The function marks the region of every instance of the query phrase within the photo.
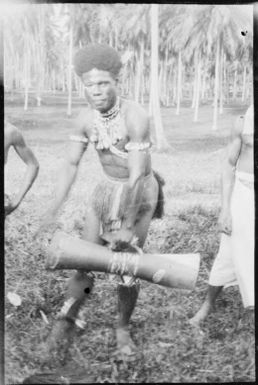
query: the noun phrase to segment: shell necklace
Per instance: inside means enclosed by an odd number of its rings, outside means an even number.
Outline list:
[[[121,98],[117,97],[116,103],[110,110],[105,113],[101,113],[94,109],[94,125],[93,132],[90,139],[95,145],[97,150],[109,149],[113,145],[123,138],[120,132],[121,119],[120,100]]]

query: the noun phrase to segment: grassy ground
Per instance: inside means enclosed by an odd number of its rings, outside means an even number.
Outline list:
[[[16,292],[22,299],[22,305],[16,308],[6,300],[5,348],[6,372],[6,383],[20,383],[26,377],[40,371],[50,371],[57,368],[74,382],[136,382],[242,382],[255,380],[255,354],[254,326],[247,311],[243,308],[237,286],[226,289],[218,300],[216,310],[202,325],[203,335],[196,331],[188,324],[188,319],[199,307],[203,300],[207,286],[208,275],[218,248],[219,240],[216,223],[219,210],[219,170],[221,157],[234,116],[246,110],[243,106],[228,108],[220,118],[220,131],[211,132],[212,108],[204,105],[200,110],[200,122],[192,123],[193,110],[183,107],[180,116],[175,116],[175,109],[163,109],[162,113],[166,136],[171,147],[166,153],[153,152],[153,167],[165,177],[166,216],[152,222],[144,250],[150,252],[158,247],[162,253],[176,253],[199,252],[201,256],[201,266],[196,288],[190,292],[169,289],[142,281],[138,303],[131,324],[132,336],[138,347],[138,353],[131,361],[125,362],[115,355],[116,291],[115,281],[100,274],[94,289],[82,313],[86,326],[85,330],[77,330],[66,361],[62,361],[60,357],[51,358],[43,367],[41,346],[50,331],[55,315],[63,304],[66,280],[72,273],[65,271],[47,272],[44,267],[44,257],[38,243],[32,240],[32,235],[53,196],[58,171],[66,151],[67,139],[73,127],[72,119],[66,118],[64,104],[55,105],[50,103],[39,108],[33,107],[26,114],[18,103],[6,104],[6,116],[23,131],[27,141],[33,149],[41,165],[39,176],[19,209],[6,220],[5,239],[6,292]],[[60,227],[70,233],[78,235],[82,228],[88,199],[95,185],[103,176],[95,152],[90,148],[86,153],[80,168],[77,181],[59,217]],[[20,163],[15,153],[10,151],[5,177],[5,188],[8,194],[15,191],[22,179],[25,168]],[[75,117],[80,107],[78,103],[72,112]],[[42,311],[46,316],[49,324],[42,318]]]

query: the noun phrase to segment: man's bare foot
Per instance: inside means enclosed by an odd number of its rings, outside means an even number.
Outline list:
[[[200,324],[208,315],[211,309],[211,307],[208,303],[204,303],[199,310],[195,315],[195,316],[190,319],[189,318],[189,322],[192,326],[200,328]]]
[[[123,354],[129,356],[134,354],[136,350],[136,347],[130,336],[130,334],[127,328],[126,327],[122,328],[120,327],[116,329],[117,347],[118,351]]]

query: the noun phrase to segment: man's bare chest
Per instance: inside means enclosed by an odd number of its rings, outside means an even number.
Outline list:
[[[110,166],[127,168],[128,164],[127,157],[128,159],[128,154],[126,150],[125,151],[125,146],[128,142],[128,137],[124,137],[119,141],[118,142],[107,149],[97,149],[97,145],[95,144],[96,149],[98,153],[99,157],[100,160],[103,165],[108,165]]]

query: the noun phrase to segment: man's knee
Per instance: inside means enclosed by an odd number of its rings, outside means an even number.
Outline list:
[[[68,284],[68,296],[78,300],[82,299],[91,293],[92,290],[94,285],[94,277],[93,273],[89,272],[89,273],[78,271],[74,276],[69,279]]]

